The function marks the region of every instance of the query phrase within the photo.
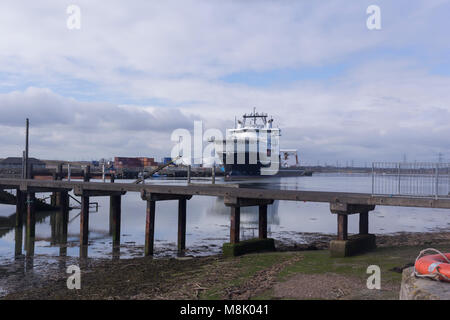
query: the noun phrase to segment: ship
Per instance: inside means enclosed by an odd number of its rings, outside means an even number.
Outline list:
[[[226,180],[234,180],[242,178],[271,177],[282,177],[312,175],[312,173],[299,166],[297,150],[293,149],[279,149],[279,143],[281,135],[281,129],[273,126],[273,118],[269,117],[267,113],[258,113],[255,108],[252,113],[244,114],[240,120],[235,120],[235,124],[234,128],[226,130],[226,135],[225,139],[215,141],[215,148],[217,155],[222,162],[224,174]],[[296,161],[295,165],[290,165],[288,160],[291,155],[295,156]]]

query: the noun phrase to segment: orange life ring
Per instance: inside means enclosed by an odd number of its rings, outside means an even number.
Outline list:
[[[443,281],[450,282],[450,263],[447,262],[450,260],[450,253],[446,253],[441,255],[442,254],[428,255],[424,256],[416,260],[415,265],[416,272],[420,275],[429,276],[435,275],[437,279]],[[444,258],[444,254],[445,255],[447,259]]]

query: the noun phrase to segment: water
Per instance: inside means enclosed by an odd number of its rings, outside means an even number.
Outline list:
[[[327,203],[276,201],[268,209],[268,222],[269,236],[279,240],[287,240],[303,244],[311,238],[306,233],[336,233],[336,215],[331,214]],[[225,207],[221,198],[204,196],[194,196],[187,204],[187,221],[186,254],[195,256],[219,253],[223,243],[229,241],[229,208]],[[377,206],[370,214],[369,229],[371,233],[420,232],[450,227],[450,210]],[[316,174],[311,177],[299,177],[245,181],[244,186],[263,188],[301,190],[355,192],[371,192],[371,179],[370,175]],[[143,256],[146,212],[146,202],[141,199],[139,193],[127,193],[122,199],[122,214],[120,258]],[[89,220],[89,244],[88,254],[90,258],[113,258],[112,238],[109,232],[109,197],[93,197],[90,202],[99,202],[99,212],[91,212]],[[177,226],[177,201],[162,201],[156,203],[155,234],[155,257],[176,256]],[[48,264],[57,263],[61,248],[52,240],[51,222],[53,213],[41,214],[36,224],[35,257],[34,271],[38,270],[40,260],[44,270],[48,269]],[[14,261],[15,245],[15,229],[7,217],[15,213],[15,206],[0,205],[0,267]],[[80,255],[79,246],[79,208],[70,212],[68,235],[67,259],[75,259]],[[257,237],[258,216],[257,207],[241,208],[241,239]],[[351,215],[349,219],[349,233],[358,233],[358,215]],[[145,183],[161,183],[186,184],[182,180],[152,180]],[[70,205],[77,205],[72,199]],[[117,180],[117,183],[130,182]],[[49,196],[40,194],[39,197]]]

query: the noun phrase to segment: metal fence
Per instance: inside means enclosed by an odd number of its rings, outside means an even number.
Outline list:
[[[372,195],[403,196],[439,198],[450,198],[450,163],[422,163],[416,162],[412,163],[404,162],[374,162],[372,165]]]

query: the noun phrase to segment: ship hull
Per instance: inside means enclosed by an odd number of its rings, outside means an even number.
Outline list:
[[[246,168],[245,169],[246,165],[237,166],[229,166],[232,168],[225,169],[225,180],[229,181],[234,180],[254,179],[257,178],[265,179],[285,177],[290,177],[311,176],[313,171],[308,171],[304,169],[300,168],[280,168],[276,173],[272,174],[261,174],[260,168],[258,169],[254,168],[250,169]]]

